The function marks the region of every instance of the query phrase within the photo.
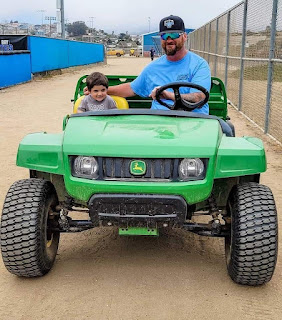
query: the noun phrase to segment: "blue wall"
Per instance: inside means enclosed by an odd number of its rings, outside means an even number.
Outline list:
[[[0,54],[0,88],[1,88],[24,82],[31,80],[31,74],[39,72],[65,68],[81,65],[91,64],[104,61],[104,47],[102,44],[98,44],[66,40],[32,36],[28,36],[28,41],[27,45],[29,51],[24,52],[14,51],[9,54]]]
[[[30,36],[28,39],[28,48],[31,52],[31,72],[33,73],[50,70],[59,69],[88,64],[104,61],[104,49],[102,44],[97,44],[89,43],[58,39]]]
[[[28,39],[28,48],[31,52],[31,72],[33,73],[63,68],[67,68],[68,64],[68,45],[67,41],[56,39],[51,39],[42,37],[37,37],[30,36]]]
[[[162,49],[161,47],[161,43],[160,39],[159,32],[150,32],[152,33],[143,34],[143,52],[150,51],[151,48],[153,47],[156,51],[156,53],[161,53]],[[185,29],[185,30],[187,34],[195,30],[193,29]]]
[[[28,52],[24,53],[16,54],[0,54],[0,88],[10,86],[19,83],[25,82],[31,80],[31,74],[30,53]]]
[[[81,42],[68,41],[69,49],[69,67],[73,66],[80,65],[90,64],[104,61],[104,46],[101,44],[97,44]]]

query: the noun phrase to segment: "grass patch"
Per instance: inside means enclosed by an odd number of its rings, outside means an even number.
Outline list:
[[[245,67],[244,70],[244,79],[247,80],[256,80],[267,81],[268,73],[268,64],[265,64],[261,65]],[[276,82],[282,82],[282,64],[278,63],[277,62],[274,66],[273,71],[273,81]],[[231,78],[239,78],[240,76],[240,70],[236,70],[229,73]]]

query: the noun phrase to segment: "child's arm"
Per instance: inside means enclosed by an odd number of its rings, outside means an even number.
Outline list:
[[[89,97],[84,97],[81,102],[77,110],[77,113],[80,113],[88,111],[87,104],[87,98]]]
[[[123,84],[112,86],[111,85],[108,89],[108,94],[111,95],[115,95],[123,97],[130,97],[135,95],[134,91],[131,88],[130,83],[123,83]]]

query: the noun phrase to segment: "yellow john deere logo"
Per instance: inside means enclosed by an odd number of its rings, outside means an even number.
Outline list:
[[[142,175],[146,173],[146,163],[143,161],[137,160],[130,162],[130,173],[134,175]]]

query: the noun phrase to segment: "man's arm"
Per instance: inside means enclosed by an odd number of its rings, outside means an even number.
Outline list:
[[[195,92],[197,93],[181,94],[182,99],[187,101],[189,102],[196,103],[200,101],[205,99],[205,97],[206,97],[204,93],[200,92]]]
[[[108,90],[108,94],[110,95],[114,95],[126,98],[126,97],[130,97],[135,96],[135,94],[133,90],[131,88],[130,83],[126,83],[122,84],[114,86],[109,86]]]
[[[189,102],[195,103],[200,101],[204,99],[205,98],[205,94],[201,92],[197,92],[193,93],[181,94],[182,99],[183,99]],[[174,101],[175,99],[175,97],[174,92],[171,92],[166,90],[164,91],[163,91],[160,98]],[[156,90],[161,87],[157,87],[153,89],[150,95],[155,101],[156,98]]]

